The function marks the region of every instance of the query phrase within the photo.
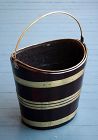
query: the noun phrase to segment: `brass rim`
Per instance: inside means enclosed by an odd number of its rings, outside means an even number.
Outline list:
[[[48,74],[46,73],[51,74],[59,74],[69,72],[74,70],[78,68],[84,64],[87,59],[87,50],[84,44],[81,43],[82,42],[77,39],[69,39],[72,40],[76,41],[82,45],[80,46],[82,46],[84,51],[84,55],[81,61],[76,65],[70,68],[61,70],[47,70],[41,69],[31,66],[28,65],[22,62],[17,59],[14,59],[14,53],[12,53],[11,57],[15,65],[17,64],[17,67],[19,65],[20,66],[31,71],[37,71],[41,73],[45,73]],[[19,49],[19,51],[23,49],[24,49],[26,48],[23,48]]]

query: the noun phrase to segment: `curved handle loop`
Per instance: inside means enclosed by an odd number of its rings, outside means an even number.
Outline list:
[[[38,18],[34,21],[26,28],[25,29],[21,34],[17,42],[15,49],[14,56],[13,56],[16,60],[16,52],[21,41],[26,32],[27,31],[28,31],[30,27],[36,23],[43,18],[49,15],[56,14],[62,14],[66,15],[70,17],[76,21],[79,27],[80,31],[81,38],[80,39],[83,44],[84,39],[82,34],[82,30],[81,26],[79,22],[75,17],[68,13],[63,11],[53,11],[55,12],[50,12],[43,15]]]

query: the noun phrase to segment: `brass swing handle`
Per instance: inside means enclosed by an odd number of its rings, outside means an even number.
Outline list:
[[[62,14],[66,15],[70,17],[76,21],[79,27],[80,31],[81,38],[80,39],[83,44],[84,39],[82,34],[82,30],[81,26],[79,22],[75,17],[68,13],[64,11],[53,11],[55,12],[50,12],[45,14],[41,16],[35,20],[28,26],[26,26],[28,27],[24,29],[24,30],[21,34],[18,40],[15,48],[15,52],[13,54],[14,59],[16,59],[16,52],[18,48],[19,44],[21,41],[26,32],[27,31],[28,31],[30,27],[36,23],[43,18],[49,15],[56,14]]]

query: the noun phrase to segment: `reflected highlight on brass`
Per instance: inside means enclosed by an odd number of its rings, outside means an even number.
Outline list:
[[[28,87],[37,88],[50,88],[59,86],[67,84],[72,82],[79,78],[79,77],[83,75],[84,71],[83,68],[82,70],[74,75],[64,79],[52,81],[42,82],[36,82],[28,81],[18,77],[15,75],[14,76],[15,80],[20,84]]]

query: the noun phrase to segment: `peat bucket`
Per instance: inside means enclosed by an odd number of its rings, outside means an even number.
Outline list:
[[[76,18],[69,14],[63,11],[53,11],[55,12],[48,13],[40,17],[30,24],[23,32],[19,38],[18,42],[17,42],[15,50],[12,54],[11,57],[11,61],[16,87],[17,94],[20,106],[21,114],[22,121],[29,126],[32,127],[39,129],[44,129],[57,127],[62,125],[68,122],[73,119],[77,111],[78,104],[81,88],[84,71],[85,63],[86,65],[87,55],[87,49],[83,42],[82,30],[80,24]],[[41,19],[52,14],[63,14],[75,20],[80,30],[81,36],[80,40],[76,39],[62,39],[50,41],[18,50],[18,46],[21,40],[25,33],[30,27]]]

